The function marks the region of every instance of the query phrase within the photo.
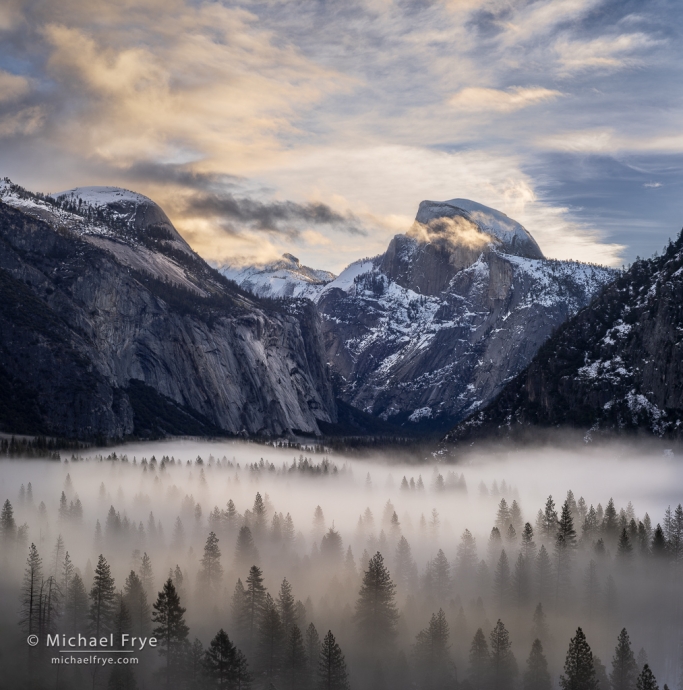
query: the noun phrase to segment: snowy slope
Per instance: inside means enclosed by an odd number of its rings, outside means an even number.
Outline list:
[[[335,275],[327,271],[314,269],[301,264],[298,258],[290,254],[284,254],[281,259],[261,267],[255,266],[248,266],[244,267],[225,265],[219,268],[219,272],[228,278],[236,282],[242,288],[260,297],[277,298],[289,297],[296,298],[306,298],[316,301],[323,287],[335,279]]]

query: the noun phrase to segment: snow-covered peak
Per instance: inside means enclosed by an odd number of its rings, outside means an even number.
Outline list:
[[[498,240],[501,244],[501,250],[507,253],[535,259],[542,259],[543,255],[540,248],[530,233],[520,224],[503,213],[472,200],[458,198],[445,201],[421,201],[415,221],[421,224],[426,225],[441,218],[455,218],[460,217],[470,221],[476,225],[480,231]]]
[[[326,271],[312,268],[302,265],[298,258],[286,252],[280,259],[262,266],[237,266],[225,265],[218,269],[224,276],[234,281],[243,288],[261,297],[278,298],[287,297],[316,299],[318,294],[322,288],[336,277],[333,273]]]
[[[118,187],[108,186],[85,186],[71,189],[51,195],[57,199],[72,197],[77,199],[81,199],[83,202],[95,207],[107,206],[111,204],[123,202],[137,204],[155,204],[152,200],[142,194]]]

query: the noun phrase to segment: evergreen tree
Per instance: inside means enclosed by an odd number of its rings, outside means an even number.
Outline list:
[[[271,681],[277,677],[281,666],[285,636],[281,620],[275,603],[270,594],[266,593],[265,599],[259,622],[257,655],[258,667]]]
[[[560,687],[564,690],[598,690],[598,686],[592,652],[583,632],[579,626],[575,636],[571,639],[564,666],[564,674],[560,676]]]
[[[604,512],[602,523],[602,530],[605,534],[607,538],[616,540],[619,532],[619,523],[616,509],[612,498],[610,498]]]
[[[89,609],[87,592],[83,581],[78,573],[74,573],[69,590],[69,595],[65,602],[65,630],[67,633],[76,634],[85,629]]]
[[[258,551],[255,545],[251,531],[247,525],[243,525],[240,529],[236,545],[235,554],[235,562],[237,569],[245,568],[257,563],[259,559]]]
[[[552,686],[551,676],[548,671],[548,666],[547,661],[543,653],[542,642],[536,638],[532,645],[531,651],[527,661],[527,668],[524,674],[523,681],[523,690],[551,690]]]
[[[277,607],[282,625],[284,637],[288,640],[291,627],[295,624],[296,620],[295,603],[291,586],[285,577],[281,585],[277,601]]]
[[[328,632],[324,639],[320,649],[318,670],[319,686],[322,690],[349,690],[348,675],[344,656],[331,631]]]
[[[187,690],[205,690],[206,683],[205,664],[205,650],[200,640],[196,637],[192,644],[186,643],[184,653],[185,680],[187,685]]]
[[[512,591],[514,595],[515,602],[519,608],[528,603],[531,592],[531,583],[528,562],[522,551],[519,552],[512,577]]]
[[[549,542],[554,539],[558,520],[558,516],[555,507],[555,503],[551,495],[549,496],[546,502],[541,522],[542,530],[542,537],[545,541]]]
[[[305,634],[305,642],[306,654],[309,664],[311,672],[311,679],[317,675],[317,664],[320,653],[320,639],[314,624],[311,622],[308,627]]]
[[[552,568],[550,558],[544,545],[542,544],[536,559],[536,591],[538,599],[542,602],[547,602],[551,596],[552,588]]]
[[[130,613],[127,606],[122,592],[115,594],[114,611],[112,623],[112,631],[114,634],[115,643],[119,648],[123,648],[123,634],[131,635],[132,629],[132,622]]]
[[[472,690],[484,690],[488,687],[490,675],[490,656],[487,642],[481,627],[476,632],[471,645],[469,653],[469,679]]]
[[[610,681],[612,690],[635,690],[635,685],[638,672],[636,663],[632,649],[631,649],[629,636],[625,628],[620,632],[612,661],[612,671],[610,674]]]
[[[652,556],[663,561],[667,556],[667,545],[663,530],[660,524],[657,524],[656,528],[655,528],[652,540],[651,549]]]
[[[431,573],[434,593],[438,602],[442,603],[446,601],[450,592],[450,565],[442,549],[439,549],[436,556],[432,562]]]
[[[499,611],[503,611],[509,601],[510,593],[512,584],[509,563],[505,550],[503,549],[500,554],[500,557],[494,575],[494,584],[493,588],[494,600]]]
[[[223,575],[223,568],[220,562],[221,554],[218,544],[219,540],[214,532],[210,532],[205,543],[203,555],[201,562],[202,567],[198,577],[201,584],[206,591],[205,596],[209,599],[214,599],[219,591]]]
[[[501,498],[497,512],[496,523],[495,523],[501,533],[506,532],[510,523],[511,525],[511,513],[505,498]]]
[[[394,570],[397,588],[404,592],[408,591],[417,571],[417,567],[413,558],[411,548],[405,536],[401,536],[396,549],[395,564]]]
[[[138,572],[143,588],[149,600],[153,596],[154,590],[154,576],[150,557],[144,551],[141,561]]]
[[[5,546],[16,539],[16,523],[14,517],[14,510],[8,498],[3,505],[2,511],[0,513],[0,538]]]
[[[434,690],[443,688],[452,687],[455,681],[455,668],[450,658],[449,627],[443,610],[439,609],[438,614],[433,614],[428,626],[417,635],[414,653],[417,670],[424,683],[425,688]]]
[[[527,522],[524,526],[521,539],[521,552],[528,565],[532,562],[536,554],[536,545],[534,541],[534,532],[531,524]]]
[[[232,627],[238,640],[247,641],[249,634],[249,614],[247,606],[247,594],[242,582],[239,578],[234,589],[231,601],[231,615]]]
[[[234,644],[231,642],[226,632],[221,628],[211,641],[204,655],[204,667],[205,673],[210,683],[210,687],[219,689],[230,688],[232,685],[233,666],[235,661],[236,651]]]
[[[561,598],[566,598],[568,590],[571,584],[571,580],[570,571],[573,553],[576,545],[576,534],[573,525],[573,520],[570,507],[568,501],[565,501],[563,505],[560,518],[557,525],[555,542],[556,568],[556,587],[555,596],[557,605]]]
[[[627,531],[625,527],[621,533],[618,543],[617,551],[617,555],[622,563],[623,564],[627,563],[631,560],[633,549],[632,544]]]
[[[264,533],[267,522],[267,509],[264,501],[259,492],[257,492],[252,510],[253,520],[253,529],[254,533],[257,537],[261,537]]]
[[[181,606],[179,597],[170,577],[164,584],[163,589],[158,594],[157,599],[153,605],[152,621],[156,624],[153,633],[158,641],[160,654],[167,659],[164,672],[165,678],[165,684],[167,688],[172,687],[171,679],[182,665],[184,645],[190,630],[185,623],[184,616],[186,609]]]
[[[654,675],[651,670],[648,664],[645,664],[641,672],[638,676],[636,682],[636,690],[659,690],[659,688]]]
[[[246,624],[248,636],[249,649],[253,649],[257,631],[260,623],[266,596],[266,589],[263,584],[263,577],[262,572],[258,566],[253,565],[250,570],[247,580],[245,613],[246,615]]]
[[[75,567],[72,562],[69,553],[66,552],[61,569],[61,577],[60,586],[63,599],[63,603],[65,610],[68,605],[71,592],[71,585],[75,571]]]
[[[320,546],[320,555],[326,565],[333,568],[339,568],[343,560],[344,553],[342,539],[338,531],[335,530],[334,527],[330,527],[328,531],[322,538]]]
[[[456,578],[460,581],[470,581],[474,576],[477,565],[477,551],[475,538],[467,528],[461,535],[461,539],[457,549],[455,564],[455,570]]]
[[[508,632],[500,618],[490,635],[490,667],[492,686],[499,690],[509,690],[513,687],[515,678],[518,672],[516,661],[512,651]]]
[[[301,690],[307,687],[308,683],[308,675],[307,671],[308,663],[303,636],[298,625],[294,624],[290,628],[289,634],[286,642],[283,662],[285,675],[285,686],[291,690]]]
[[[537,605],[532,618],[532,638],[548,642],[549,637],[549,633],[545,615],[542,604],[540,603]]]
[[[356,606],[355,619],[364,648],[372,653],[388,650],[392,646],[396,633],[396,628],[398,620],[398,612],[395,605],[395,585],[381,555],[378,551],[369,561],[368,568],[364,575]]]
[[[21,596],[20,623],[28,634],[33,634],[37,633],[39,627],[40,609],[40,589],[43,578],[42,567],[42,560],[37,550],[36,546],[32,543],[30,547],[22,585]]]
[[[148,602],[147,596],[141,580],[135,572],[131,570],[129,576],[126,578],[124,588],[124,599],[131,616],[131,627],[134,635],[145,636],[149,631],[151,624],[151,608]]]
[[[104,557],[100,555],[98,560],[90,593],[90,607],[89,616],[91,633],[97,638],[112,631],[115,602],[115,586],[110,567]]]

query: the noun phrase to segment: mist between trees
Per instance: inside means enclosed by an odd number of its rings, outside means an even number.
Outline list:
[[[406,465],[384,461],[364,462],[244,444],[156,444],[123,447],[107,455],[0,463],[0,540],[1,686],[47,688],[275,688],[523,690],[648,690],[683,687],[683,509],[675,499],[681,473],[675,457],[645,456],[617,447],[599,454],[540,451],[471,458],[466,465]],[[140,664],[99,667],[52,665],[53,650],[43,644],[47,634],[112,635],[120,647],[123,634],[157,638],[157,645],[138,654]],[[25,643],[32,633],[42,639],[36,648]]]

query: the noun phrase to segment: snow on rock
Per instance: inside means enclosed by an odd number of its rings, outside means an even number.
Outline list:
[[[289,297],[294,298],[307,298],[315,301],[323,288],[335,279],[335,275],[327,271],[315,269],[302,265],[298,258],[287,252],[278,260],[261,267],[257,266],[248,266],[244,267],[225,265],[218,269],[220,273],[237,283],[242,288],[260,297],[277,298]]]

